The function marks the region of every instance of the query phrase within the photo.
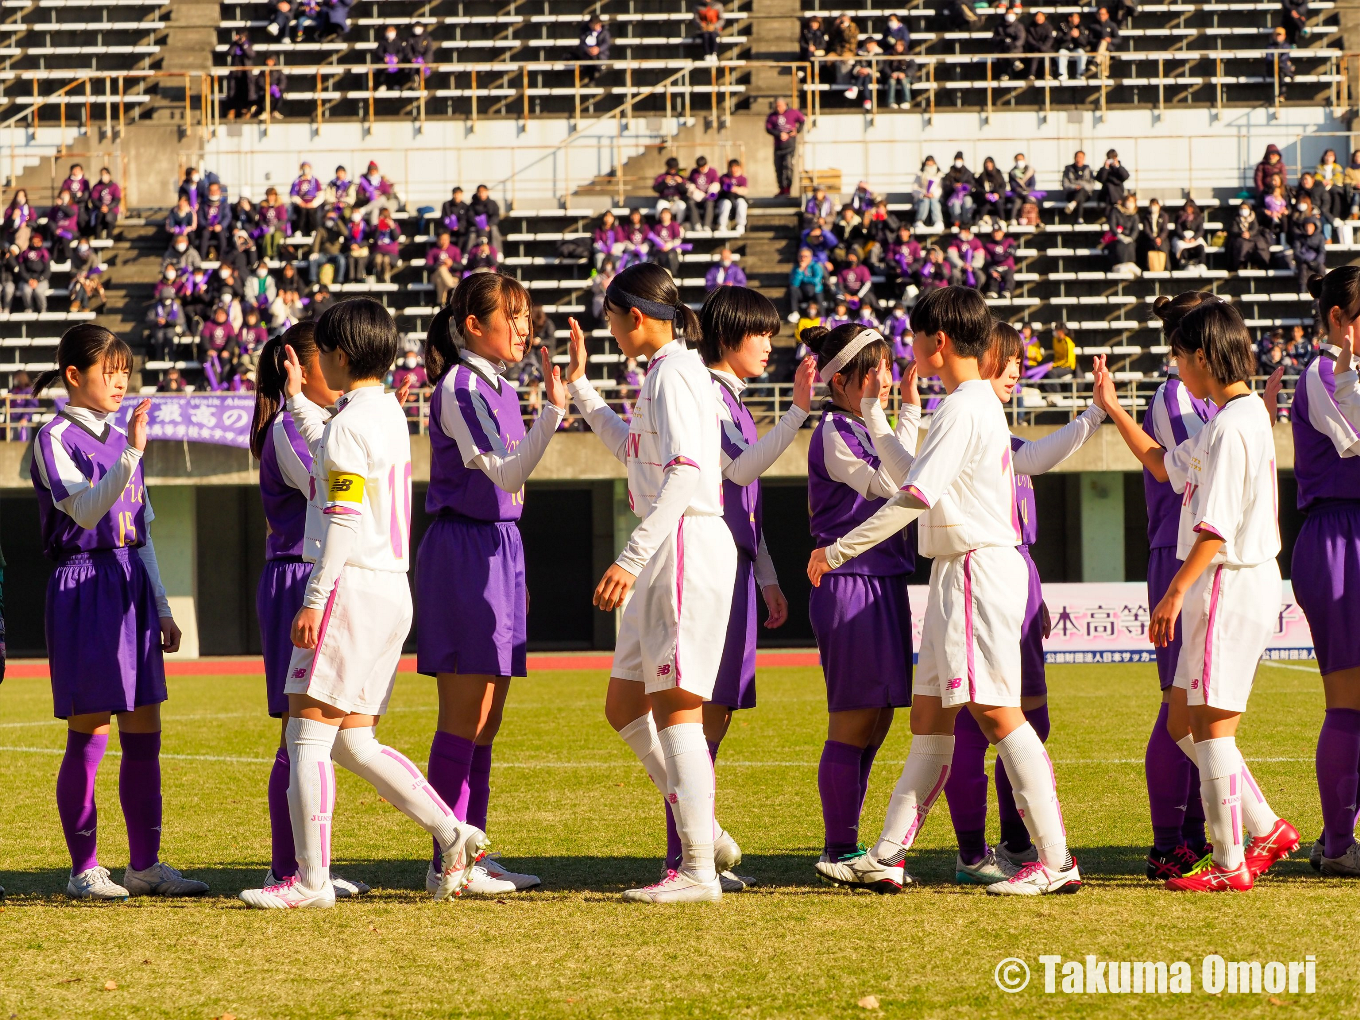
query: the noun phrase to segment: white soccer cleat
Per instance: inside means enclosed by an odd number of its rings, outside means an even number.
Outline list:
[[[502,866],[496,858],[496,854],[489,854],[482,859],[479,866],[483,868],[489,877],[493,879],[512,882],[515,891],[524,891],[540,887],[542,883],[538,876],[525,873],[518,873],[510,871]]]
[[[911,884],[913,880],[905,871],[902,862],[887,862],[876,859],[872,853],[863,850],[834,860],[824,853],[814,867],[820,878],[828,884],[852,888],[867,888],[881,894],[894,894],[899,892],[904,885]]]
[[[624,901],[646,903],[721,902],[722,890],[720,882],[716,875],[711,881],[701,882],[683,871],[668,870],[665,876],[656,884],[646,887],[626,890],[623,894]]]
[[[508,879],[492,876],[483,862],[474,866],[467,884],[462,891],[467,894],[486,896],[497,896],[514,893],[518,891],[514,883]]]
[[[457,823],[457,834],[452,844],[442,850],[439,881],[432,895],[437,902],[459,897],[472,878],[472,871],[487,852],[490,843],[483,831],[465,823]]]
[[[356,897],[371,892],[371,887],[365,883],[347,879],[332,873],[331,878],[332,885],[337,899]],[[267,887],[278,884],[280,880],[274,874],[271,869],[266,874],[262,886]]]
[[[1320,871],[1325,852],[1325,846],[1323,838],[1319,838],[1312,846],[1309,856],[1309,863],[1314,871]]]
[[[79,874],[71,874],[66,891],[68,896],[78,899],[105,900],[126,900],[130,895],[129,890],[113,882],[107,869],[97,865]]]
[[[273,885],[261,889],[243,890],[240,894],[240,899],[254,909],[268,909],[333,908],[336,898],[332,883],[328,882],[322,890],[310,890],[302,885],[298,876],[291,876]]]
[[[123,884],[131,896],[143,896],[150,895],[170,897],[196,896],[206,894],[209,890],[209,885],[200,881],[185,878],[177,870],[161,861],[158,861],[149,868],[139,871],[129,868],[125,870]]]
[[[1041,862],[1037,861],[1026,864],[1007,880],[988,885],[986,889],[987,894],[1035,896],[1062,893],[1074,893],[1080,890],[1082,882],[1076,861],[1072,859],[1070,868],[1054,871],[1049,869]]]
[[[1320,867],[1321,874],[1333,877],[1360,877],[1360,843],[1353,842],[1340,857],[1332,858],[1323,856]]]
[[[988,847],[984,857],[974,864],[966,864],[960,855],[956,855],[956,869],[955,878],[957,883],[989,886],[1009,879],[1020,869],[1001,857],[995,848]]]
[[[721,829],[714,840],[714,868],[719,873],[735,869],[741,863],[742,855],[740,847],[733,838],[725,829]]]

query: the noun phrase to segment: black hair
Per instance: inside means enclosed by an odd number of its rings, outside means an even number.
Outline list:
[[[1153,314],[1161,320],[1163,336],[1168,339],[1188,313],[1206,301],[1213,299],[1214,295],[1205,292],[1187,291],[1172,297],[1161,295],[1153,303]]]
[[[646,317],[646,312],[640,307],[628,303],[629,298],[674,308],[675,312],[672,324],[675,337],[697,347],[702,338],[702,327],[699,317],[683,300],[675,282],[667,270],[655,263],[640,263],[629,267],[616,275],[606,291],[605,307],[627,312],[636,307]]]
[[[392,316],[382,304],[370,298],[354,298],[337,303],[326,309],[315,322],[315,341],[320,352],[327,353],[337,349],[344,352],[349,363],[348,372],[353,380],[381,379],[395,361],[400,345],[400,336]]]
[[[1218,298],[1213,298],[1200,304],[1185,315],[1170,338],[1172,353],[1187,355],[1199,350],[1203,353],[1209,372],[1223,386],[1249,379],[1256,367],[1251,336],[1240,314],[1234,306]]]
[[[515,277],[491,273],[478,273],[463,279],[454,289],[447,302],[430,323],[422,353],[428,379],[433,386],[461,359],[462,331],[468,318],[474,318],[483,323],[489,322],[494,315],[503,311],[509,318],[530,310],[531,300],[527,291]]]
[[[929,334],[942,332],[948,336],[958,356],[981,359],[991,347],[993,319],[981,294],[972,288],[957,286],[948,286],[927,292],[918,300],[912,312],[912,328]]]
[[[87,322],[70,327],[62,334],[57,347],[58,368],[42,372],[33,383],[33,393],[38,395],[60,379],[65,385],[66,369],[73,367],[82,373],[100,363],[106,372],[131,371],[133,364],[132,352],[127,343],[105,327]]]
[[[292,347],[300,363],[305,366],[311,363],[318,353],[314,324],[308,321],[295,324],[282,334],[268,340],[259,353],[255,384],[255,404],[249,447],[255,459],[260,459],[276,414],[284,402],[284,388],[287,377],[285,346]]]
[[[993,323],[991,334],[991,350],[988,357],[989,377],[998,377],[1003,373],[1011,360],[1022,357],[1024,349],[1024,344],[1020,333],[1009,323],[998,320]]]
[[[850,343],[863,332],[870,328],[857,323],[847,323],[830,330],[821,326],[806,327],[800,334],[801,341],[809,346],[815,354],[819,371],[832,361]],[[882,360],[891,356],[891,350],[886,341],[882,339],[869,343],[854,355],[835,375],[845,380],[862,380],[875,370]]]
[[[757,291],[744,287],[717,287],[708,296],[699,314],[702,335],[698,343],[698,349],[705,363],[711,365],[723,359],[725,350],[739,350],[748,336],[776,336],[781,328],[781,318],[773,304]]]
[[[1360,315],[1360,266],[1343,266],[1330,271],[1324,276],[1313,275],[1308,284],[1309,293],[1318,301],[1318,317],[1321,321],[1321,328],[1325,330],[1330,328],[1332,308],[1340,308],[1344,320],[1351,321]]]

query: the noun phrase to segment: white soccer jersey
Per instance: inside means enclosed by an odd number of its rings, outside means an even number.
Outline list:
[[[1172,487],[1183,494],[1178,535],[1178,557],[1185,560],[1203,530],[1223,538],[1224,547],[1212,562],[1235,567],[1247,567],[1274,560],[1281,548],[1278,525],[1278,491],[1274,441],[1269,416],[1260,397],[1253,393],[1230,399],[1198,433],[1166,454],[1165,465]]]
[[[323,514],[357,515],[357,538],[347,563],[372,570],[406,572],[409,567],[412,465],[407,419],[396,399],[381,386],[364,386],[347,393],[339,399],[336,412],[325,427],[313,466],[313,485]]]
[[[1010,433],[1003,408],[988,380],[974,380],[961,383],[938,407],[903,487],[930,507],[919,521],[919,552],[923,557],[956,556],[984,546],[1017,546],[1023,541],[1016,508]]]
[[[310,459],[309,465],[303,466],[296,451],[292,449],[285,427],[283,415],[276,415],[271,432],[282,473],[287,481],[309,498],[304,530],[303,559],[313,563],[320,557],[320,546],[324,529],[325,485],[317,481],[314,475],[320,443],[331,414],[330,409],[320,407],[300,393],[287,401],[286,407],[301,438],[308,448]],[[301,469],[304,474],[300,486],[294,479],[295,471]]]

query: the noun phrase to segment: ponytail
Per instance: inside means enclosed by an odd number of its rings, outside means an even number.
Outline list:
[[[41,373],[33,383],[33,395],[38,395],[60,379],[64,382],[67,369],[73,367],[83,372],[100,363],[106,372],[131,371],[133,363],[131,350],[127,343],[105,327],[87,322],[70,327],[61,336],[57,350],[58,368]]]
[[[451,368],[460,361],[460,349],[455,337],[452,305],[446,304],[435,316],[429,325],[422,351],[422,356],[429,384],[435,386]]]
[[[614,277],[606,291],[605,306],[621,310],[636,310],[645,317],[671,321],[674,338],[685,341],[690,347],[698,348],[703,336],[702,324],[698,315],[684,302],[672,277],[663,267],[653,263],[641,263],[629,267]]]
[[[287,378],[286,365],[286,347],[290,345],[304,367],[314,360],[318,352],[315,340],[315,327],[311,321],[296,324],[280,335],[270,339],[260,351],[256,372],[254,413],[250,438],[250,449],[255,459],[260,459],[275,417],[285,401],[284,389]]]

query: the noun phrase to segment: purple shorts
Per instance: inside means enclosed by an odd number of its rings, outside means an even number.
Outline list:
[[[1328,505],[1308,513],[1295,541],[1291,570],[1294,597],[1308,620],[1320,671],[1323,675],[1360,666],[1360,629],[1356,619],[1360,593],[1360,503]]]
[[[907,586],[908,575],[883,576],[833,573],[824,576],[820,586],[812,589],[809,602],[809,616],[816,638],[827,689],[828,710],[832,712],[871,708],[904,707],[911,705],[913,654],[911,645],[912,625]]]
[[[1148,605],[1150,613],[1163,598],[1182,563],[1177,557],[1175,547],[1159,547],[1150,549],[1147,573]],[[1163,691],[1172,686],[1180,652],[1183,628],[1181,621],[1178,617],[1172,641],[1166,647],[1157,647],[1155,651],[1160,687]]]
[[[298,558],[280,558],[266,561],[257,589],[256,604],[264,663],[268,712],[271,717],[279,718],[287,712],[289,701],[284,689],[293,649],[291,625],[296,614],[302,607],[305,590],[313,565]]]
[[[1021,637],[1021,697],[1046,696],[1047,692],[1043,640],[1043,624],[1041,607],[1043,603],[1042,587],[1037,568],[1030,555],[1028,546],[1022,545],[1018,547],[1027,565],[1029,581],[1027,599]]]
[[[731,610],[723,654],[710,702],[735,709],[751,709],[757,704],[755,687],[758,595],[754,574],[754,561],[739,551]]]
[[[167,698],[158,614],[150,580],[134,547],[76,555],[61,562],[52,575],[47,588],[45,621],[55,716],[61,718],[95,712],[129,712],[140,706],[164,702]]]
[[[417,565],[417,671],[425,675],[450,673],[527,677],[527,595],[523,548],[520,532],[515,522],[484,522],[444,514],[431,523],[419,547]]]

